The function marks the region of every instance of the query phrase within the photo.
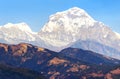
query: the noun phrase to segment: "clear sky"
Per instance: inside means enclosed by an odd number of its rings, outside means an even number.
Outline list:
[[[63,11],[73,7],[78,7],[83,9],[88,12],[88,14],[92,16],[95,20],[100,21],[109,26],[115,31],[120,33],[120,0],[0,0],[0,25],[3,25],[7,23],[17,23],[24,22],[28,24],[33,31],[39,31],[42,26],[47,22],[50,15],[55,13],[59,11]]]

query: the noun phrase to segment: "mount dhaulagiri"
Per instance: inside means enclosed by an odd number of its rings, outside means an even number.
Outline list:
[[[49,20],[44,26],[39,33],[40,35],[45,41],[61,50],[62,49],[64,49],[61,47],[69,47],[80,48],[88,50],[91,50],[98,53],[108,56],[120,59],[120,34],[117,33],[112,31],[111,29],[101,22],[96,21],[82,9],[75,7],[68,10],[61,12],[57,12],[57,13],[50,16]],[[53,50],[56,48],[49,48]]]

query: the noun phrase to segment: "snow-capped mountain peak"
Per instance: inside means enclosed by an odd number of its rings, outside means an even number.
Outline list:
[[[53,19],[52,16],[53,18],[56,14],[56,16],[61,16],[60,15],[64,17],[67,16],[67,17],[72,19],[77,18],[85,18],[85,17],[90,19],[90,20],[94,21],[94,19],[88,15],[86,11],[77,7],[72,7],[74,8],[71,8],[65,11],[59,12],[57,12],[57,13],[50,16],[51,19]],[[58,17],[60,18],[62,17]]]
[[[2,40],[2,42],[6,42],[12,44],[16,44],[22,42],[27,42],[27,43],[31,41],[35,41],[36,37],[37,34],[33,32],[32,31],[29,26],[25,23],[23,22],[24,23],[19,23],[15,24],[11,23],[8,23],[2,26],[0,26],[0,37],[1,39],[0,40]]]
[[[66,12],[68,15],[69,17],[70,14],[75,16],[76,14],[76,17],[86,17],[93,21],[95,20],[90,16],[88,14],[86,11],[77,7],[72,7],[74,8],[71,8],[63,12]]]
[[[58,31],[58,29],[63,28],[63,30],[66,30],[68,32],[74,31],[72,30],[85,26],[83,27],[89,28],[87,27],[93,26],[94,22],[97,22],[86,13],[88,12],[86,12],[82,9],[76,7],[72,7],[74,8],[71,8],[65,11],[61,12],[57,12],[57,13],[50,16],[49,21],[43,28],[42,31],[47,32]]]
[[[8,23],[2,27],[10,29],[8,28],[14,28],[12,29],[16,28],[22,31],[31,32],[32,32],[30,28],[26,23],[22,22],[22,23],[15,24],[11,23]]]
[[[87,50],[91,50],[95,52],[98,52],[104,55],[112,57],[116,56],[116,58],[119,58],[120,56],[120,52],[119,54],[120,48],[120,38],[119,40],[120,35],[113,32],[111,29],[101,22],[96,21],[85,11],[84,10],[77,7],[74,7],[62,12],[57,12],[57,13],[52,15],[49,17],[49,21],[47,22],[39,33],[39,37],[40,35],[42,39],[46,41],[46,43],[51,45],[55,47],[65,47],[69,46],[77,48],[82,48]]]

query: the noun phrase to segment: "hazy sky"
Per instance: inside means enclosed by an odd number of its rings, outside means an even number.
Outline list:
[[[83,9],[88,12],[88,14],[92,16],[95,20],[100,21],[110,26],[113,30],[118,32],[120,33],[120,0],[0,0],[0,25],[3,25],[7,23],[17,23],[24,22],[28,24],[34,32],[35,31],[39,31],[42,26],[47,22],[50,15],[55,13],[59,11],[63,11],[73,7],[78,7]]]

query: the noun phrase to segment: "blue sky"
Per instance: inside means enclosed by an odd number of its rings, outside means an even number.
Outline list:
[[[104,23],[109,26],[115,31],[119,32],[120,33],[120,0],[0,0],[0,25],[3,25],[7,23],[17,23],[24,22],[28,24],[33,31],[39,31],[42,26],[47,22],[50,15],[55,13],[59,11],[63,11],[73,7],[78,7],[83,9],[88,12],[88,14],[92,16],[95,20],[100,21]]]

